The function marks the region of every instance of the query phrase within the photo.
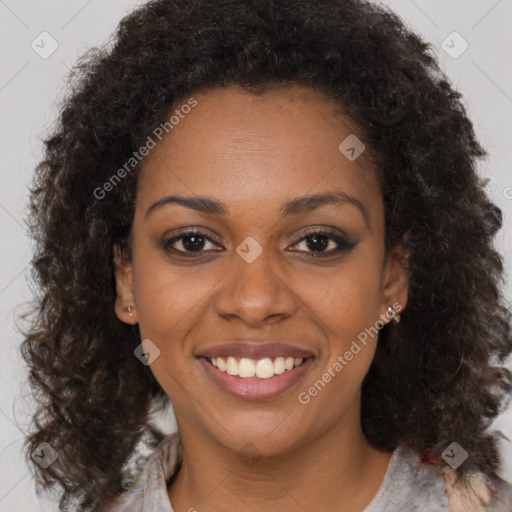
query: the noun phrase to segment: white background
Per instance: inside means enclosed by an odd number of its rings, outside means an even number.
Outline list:
[[[25,368],[18,354],[21,336],[15,329],[15,316],[21,304],[31,299],[31,293],[27,280],[30,257],[30,243],[26,237],[23,221],[27,199],[27,188],[35,165],[41,157],[41,138],[45,136],[57,114],[57,102],[64,87],[64,79],[77,56],[91,46],[104,43],[122,17],[141,2],[117,0],[0,0],[0,117],[1,121],[0,218],[0,321],[2,325],[0,371],[0,512],[32,512],[57,510],[50,500],[37,500],[32,479],[22,456],[24,434],[28,429],[31,407]],[[408,24],[433,44],[442,66],[462,93],[479,138],[491,155],[481,166],[481,172],[490,178],[488,189],[491,196],[504,212],[504,228],[497,237],[498,249],[504,254],[507,273],[505,295],[512,298],[512,152],[512,67],[510,59],[512,52],[512,0],[394,0],[384,2],[400,14]],[[45,60],[30,47],[33,40],[40,41],[40,34],[46,31],[58,42],[58,49]],[[469,43],[468,49],[455,59],[443,50],[442,43],[455,30]],[[512,482],[512,443],[504,443],[503,448],[504,465],[501,474]],[[512,409],[494,424],[512,437]],[[453,53],[463,48],[457,35],[447,39]],[[45,48],[50,48],[48,39]]]

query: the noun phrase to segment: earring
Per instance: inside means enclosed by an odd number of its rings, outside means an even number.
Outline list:
[[[400,322],[401,318],[400,314],[395,314],[395,313],[392,307],[388,307],[387,311],[387,315],[391,318],[393,319],[393,323],[397,326]]]
[[[126,311],[127,311],[129,315],[133,317],[133,311],[132,313],[133,308],[132,306],[128,306],[126,309]]]

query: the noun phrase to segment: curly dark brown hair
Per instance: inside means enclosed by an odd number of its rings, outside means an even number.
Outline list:
[[[460,96],[436,63],[431,47],[386,8],[361,0],[172,0],[150,1],[123,19],[108,46],[85,53],[75,67],[59,121],[45,143],[45,157],[38,166],[31,192],[29,223],[36,245],[32,271],[40,292],[30,313],[22,349],[38,404],[33,432],[26,441],[29,453],[45,441],[58,451],[59,458],[45,470],[34,464],[39,489],[58,489],[61,510],[100,510],[132,484],[137,472],[129,462],[143,441],[154,447],[164,434],[150,423],[149,408],[168,400],[148,367],[140,364],[132,352],[140,342],[139,330],[121,322],[114,313],[115,288],[112,247],[116,242],[129,249],[139,164],[100,199],[98,191],[183,99],[201,90],[236,85],[255,95],[278,86],[300,84],[328,94],[361,130],[380,180],[384,203],[387,249],[402,244],[409,254],[409,303],[399,326],[388,325],[381,330],[375,358],[363,383],[361,421],[367,440],[376,448],[390,450],[401,444],[436,457],[454,440],[467,450],[470,459],[456,470],[461,481],[472,471],[480,471],[495,479],[499,468],[498,433],[488,430],[512,389],[512,374],[502,365],[512,350],[511,315],[502,296],[502,259],[493,247],[493,239],[502,222],[501,210],[486,196],[485,183],[476,173],[476,161],[486,153],[477,140]]]

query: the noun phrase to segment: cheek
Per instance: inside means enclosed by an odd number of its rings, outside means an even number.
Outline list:
[[[315,280],[310,285],[309,304],[315,311],[327,330],[329,336],[343,344],[350,341],[367,328],[373,325],[379,318],[381,302],[381,287],[380,262],[373,258],[361,254],[355,256],[348,262],[337,270],[321,278],[317,275]]]
[[[325,335],[328,341],[325,345],[325,350],[319,361],[319,368],[311,380],[300,390],[302,394],[298,397],[301,404],[310,403],[321,412],[322,420],[326,425],[352,404],[358,403],[357,397],[360,392],[362,382],[372,362],[376,347],[378,332],[374,327],[379,317],[379,280],[369,271],[358,273],[353,268],[353,272],[341,273],[337,280],[330,279],[330,285],[323,294],[317,294],[315,305]]]
[[[377,258],[369,257],[362,253],[324,283],[323,292],[315,294],[311,303],[315,305],[318,317],[323,325],[325,334],[329,341],[328,350],[321,365],[329,374],[324,378],[339,382],[343,381],[347,393],[355,392],[360,385],[372,361],[377,343],[381,302],[381,287],[380,262]],[[331,377],[335,374],[336,378]]]
[[[160,356],[151,363],[151,371],[164,391],[171,399],[175,407],[185,410],[193,410],[191,398],[201,392],[193,386],[196,381],[194,376],[193,357],[186,349],[187,335],[200,320],[197,316],[212,284],[183,269],[173,269],[159,258],[149,257],[141,252],[140,258],[134,251],[134,268],[141,270],[134,275],[134,284],[141,339],[150,339],[160,349]]]
[[[141,335],[158,340],[164,345],[171,345],[168,340],[177,339],[182,339],[183,334],[194,321],[195,315],[204,307],[203,302],[207,300],[208,294],[215,282],[212,273],[204,273],[197,269],[193,271],[185,268],[172,267],[161,258],[149,257],[142,254],[138,257],[134,252],[134,267],[141,270],[134,277],[134,284]]]

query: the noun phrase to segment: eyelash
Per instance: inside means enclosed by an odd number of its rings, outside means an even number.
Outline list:
[[[338,247],[325,252],[301,251],[309,254],[314,258],[330,257],[350,250],[356,245],[349,242],[333,232],[328,230],[321,230],[315,229],[310,231],[305,231],[301,233],[301,238],[292,245],[297,245],[309,238],[312,238],[318,236],[326,237],[338,244]],[[215,243],[207,234],[199,230],[191,230],[182,233],[178,236],[168,240],[163,243],[162,246],[165,251],[179,254],[191,258],[195,258],[200,257],[201,253],[208,252],[204,250],[194,251],[185,251],[177,250],[172,247],[176,242],[185,238],[197,236],[203,238],[212,243]],[[197,252],[197,256],[193,254]]]

